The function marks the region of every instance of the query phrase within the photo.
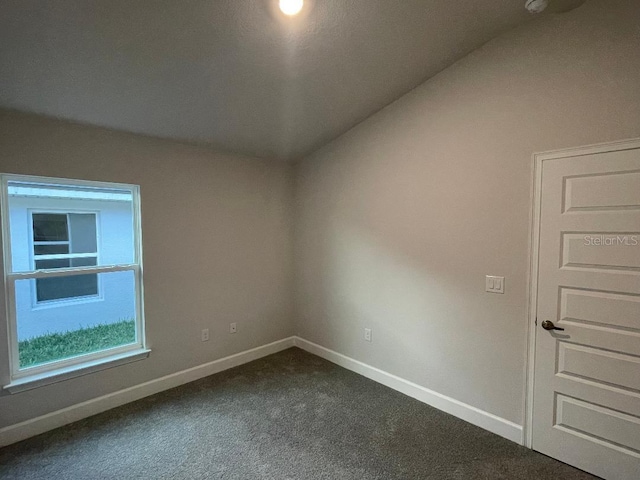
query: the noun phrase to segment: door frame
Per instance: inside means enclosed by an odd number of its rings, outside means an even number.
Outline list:
[[[523,439],[522,444],[531,449],[533,441],[533,406],[535,378],[536,319],[537,315],[539,245],[541,210],[542,172],[544,163],[550,161],[588,155],[627,150],[640,149],[640,138],[631,139],[537,153],[532,155],[532,178],[530,220],[529,263],[527,313],[527,347],[525,367],[525,381]]]

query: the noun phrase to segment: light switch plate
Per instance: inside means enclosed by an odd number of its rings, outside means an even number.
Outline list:
[[[504,290],[505,278],[501,276],[491,276],[487,275],[485,278],[485,288],[486,292],[503,294]]]

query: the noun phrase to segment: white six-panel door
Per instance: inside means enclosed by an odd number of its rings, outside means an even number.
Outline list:
[[[607,479],[624,480],[640,480],[640,148],[547,159],[541,162],[541,188],[540,192],[538,265],[533,402],[532,447],[536,450]],[[542,324],[546,319],[562,330],[545,330]]]

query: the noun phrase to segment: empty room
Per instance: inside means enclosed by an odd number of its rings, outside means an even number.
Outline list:
[[[0,0],[0,200],[2,285],[0,289],[0,480],[152,479],[299,480],[505,479],[640,480],[640,0]]]

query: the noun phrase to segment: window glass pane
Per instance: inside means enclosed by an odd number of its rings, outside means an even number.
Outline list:
[[[33,241],[67,241],[68,237],[67,218],[66,214],[33,214]]]
[[[35,268],[38,270],[49,269],[62,268],[66,268],[70,266],[70,259],[54,259],[52,260],[35,260]]]
[[[111,349],[124,346],[135,348],[141,345],[141,333],[137,317],[138,270],[92,273],[73,270],[94,266],[133,264],[139,260],[136,256],[138,228],[135,209],[136,187],[89,183],[52,179],[6,175],[7,215],[2,218],[4,229],[10,235],[5,241],[10,247],[10,261],[5,263],[7,279],[16,295],[9,310],[13,317],[8,319],[16,334],[17,342],[11,344],[12,354],[19,357],[19,370],[46,364],[42,371],[60,367],[57,362],[98,352],[111,355]],[[67,268],[60,277],[43,274],[41,278],[20,279],[12,273]],[[86,358],[78,358],[75,362],[81,364]],[[67,257],[49,259],[45,256]]]
[[[128,189],[94,187],[19,181],[8,181],[8,202],[11,249],[11,272],[31,271],[34,267],[32,255],[47,254],[45,248],[33,244],[34,241],[69,241],[70,245],[69,253],[97,253],[101,265],[131,264],[135,262],[134,213],[133,193]]]
[[[50,308],[33,309],[31,300],[32,280],[16,280],[15,285],[15,298],[19,361],[20,369],[125,345],[136,343],[136,300],[134,271],[99,273],[102,295],[94,301],[61,303],[52,302]],[[96,274],[90,275],[78,275],[38,280],[55,280],[58,284],[49,291],[67,288],[73,280],[84,285],[96,285]]]
[[[98,249],[100,265],[123,264],[131,264],[135,262],[133,201],[126,202],[110,202],[101,209],[99,213],[100,236]]]
[[[98,251],[97,247],[96,224],[96,218],[95,214],[77,214],[73,213],[69,215],[69,225],[71,249],[71,253],[93,253]]]
[[[97,264],[97,258],[95,257],[83,257],[79,258],[72,258],[71,261],[71,266],[74,267],[92,266],[96,266]]]
[[[36,285],[37,301],[40,302],[89,296],[96,296],[98,293],[98,285],[97,274],[87,274],[83,275],[79,275],[41,279],[36,279]]]
[[[66,254],[70,253],[69,252],[69,244],[58,244],[56,245],[34,245],[34,254],[37,255]]]

